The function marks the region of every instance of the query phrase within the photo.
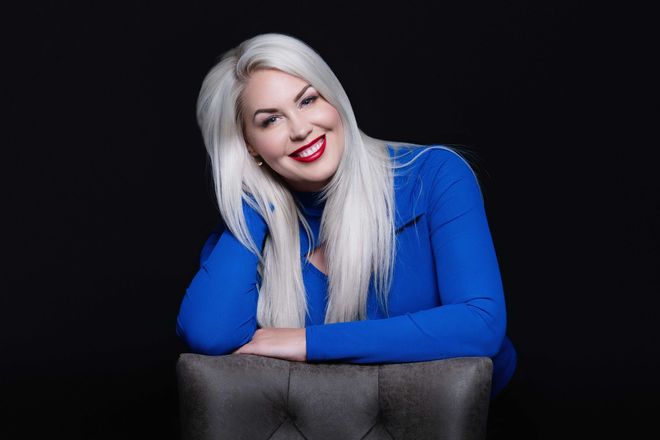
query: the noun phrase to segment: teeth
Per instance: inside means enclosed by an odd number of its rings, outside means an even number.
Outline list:
[[[304,150],[300,153],[295,156],[299,157],[307,157],[317,152],[321,147],[323,141],[322,137],[317,143],[310,147]]]

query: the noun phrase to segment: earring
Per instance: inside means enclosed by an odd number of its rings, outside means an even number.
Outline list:
[[[263,160],[259,160],[255,158],[255,160],[258,166],[262,166],[263,164]],[[259,157],[258,155],[259,159],[261,159],[260,155]]]

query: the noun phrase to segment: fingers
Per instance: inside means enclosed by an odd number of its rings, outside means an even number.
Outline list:
[[[262,329],[257,329],[253,335],[253,336],[249,342],[240,347],[236,350],[231,353],[234,354],[259,354],[255,352],[256,348],[254,343],[259,340],[261,335],[265,331]]]
[[[236,350],[231,353],[233,354],[245,354],[249,352],[248,348],[249,343],[240,347]]]
[[[306,353],[304,329],[288,329],[260,328],[255,331],[251,341],[231,353],[234,354],[251,354],[288,360],[306,362]]]

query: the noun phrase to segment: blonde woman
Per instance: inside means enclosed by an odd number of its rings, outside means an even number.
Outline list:
[[[423,361],[466,356],[490,356],[494,362],[492,396],[497,395],[512,377],[516,364],[516,351],[506,335],[506,309],[500,274],[476,175],[458,152],[444,145],[426,146],[379,140],[366,135],[358,127],[349,99],[334,73],[313,49],[291,36],[271,33],[255,36],[225,53],[204,79],[198,101],[197,116],[212,167],[215,192],[223,224],[207,240],[201,254],[201,266],[183,297],[177,321],[177,332],[194,352],[213,355],[246,353],[307,362],[388,363]]]

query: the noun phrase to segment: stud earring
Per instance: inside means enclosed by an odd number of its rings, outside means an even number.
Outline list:
[[[260,156],[256,156],[260,158],[258,159],[255,158],[255,160],[258,166],[262,166],[263,164],[263,160],[258,160],[262,158]]]

